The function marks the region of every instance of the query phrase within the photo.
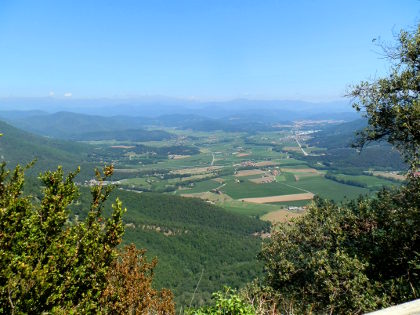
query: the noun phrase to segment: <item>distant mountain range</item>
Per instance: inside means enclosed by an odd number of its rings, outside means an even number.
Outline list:
[[[147,141],[152,140],[157,136],[163,139],[169,139],[170,135],[148,133],[144,128],[148,126],[169,127],[206,131],[222,130],[232,132],[244,132],[267,131],[273,130],[273,125],[280,123],[287,123],[298,120],[326,120],[351,121],[360,117],[358,113],[354,112],[347,102],[313,103],[298,101],[271,101],[237,100],[222,102],[201,102],[183,101],[172,99],[130,101],[123,104],[121,100],[59,100],[46,98],[44,99],[0,99],[0,118],[17,127],[30,132],[57,138],[77,140],[103,140],[109,137],[106,133],[111,133],[121,140],[128,140]],[[115,131],[125,131],[121,134],[115,134]]]
[[[321,102],[317,103],[292,100],[260,100],[238,99],[227,101],[199,101],[160,97],[147,97],[131,99],[62,99],[45,97],[47,98],[0,98],[0,111],[11,110],[27,111],[40,110],[50,113],[62,111],[93,115],[108,116],[139,116],[154,117],[177,114],[187,115],[192,114],[212,118],[220,118],[238,115],[258,116],[274,119],[288,120],[305,119],[312,117],[335,118],[352,114],[352,118],[345,120],[353,120],[357,116],[348,101]]]
[[[70,141],[54,139],[33,134],[16,128],[0,120],[0,131],[3,135],[0,139],[0,160],[8,162],[8,167],[11,168],[18,164],[23,166],[31,161],[36,160],[34,167],[29,171],[37,176],[42,171],[56,168],[58,164],[62,165],[66,171],[75,170],[78,166],[82,165],[83,177],[89,177],[93,175],[94,164],[90,162],[89,155],[91,148],[87,145],[81,143]]]

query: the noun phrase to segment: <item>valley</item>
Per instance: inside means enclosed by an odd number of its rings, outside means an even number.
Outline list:
[[[370,168],[364,168],[362,164],[336,168],[323,162],[328,148],[314,146],[310,144],[316,129],[330,127],[337,122],[312,122],[308,123],[300,122],[288,127],[282,127],[278,130],[249,133],[241,132],[211,131],[207,132],[169,128],[162,129],[167,133],[175,136],[168,140],[141,142],[112,140],[108,141],[84,141],[100,152],[103,162],[115,164],[115,182],[119,188],[141,192],[155,192],[202,199],[207,202],[237,213],[259,217],[273,211],[290,208],[303,210],[315,195],[337,201],[355,198],[359,195],[367,195],[385,186],[392,185],[399,181],[376,175],[381,170],[387,175],[387,169],[371,162]],[[358,157],[363,161],[363,156]]]
[[[384,186],[399,185],[404,178],[404,165],[388,146],[368,146],[360,155],[347,145],[355,130],[336,120],[299,120],[279,123],[268,121],[246,132],[249,121],[229,118],[219,119],[217,130],[207,124],[208,130],[198,123],[184,125],[191,117],[180,116],[146,119],[139,126],[136,118],[105,119],[99,116],[64,114],[58,115],[62,120],[80,118],[73,123],[79,127],[75,136],[73,126],[60,124],[60,131],[53,131],[64,140],[40,132],[36,134],[19,128],[42,130],[37,124],[52,132],[55,125],[52,120],[50,128],[44,126],[49,119],[22,115],[16,120],[6,119],[8,123],[0,122],[1,131],[4,135],[0,140],[0,154],[10,167],[36,160],[35,164],[28,170],[27,191],[39,199],[36,176],[41,172],[62,165],[67,173],[81,165],[81,172],[76,178],[80,191],[80,202],[72,206],[73,218],[83,218],[90,203],[89,187],[99,184],[94,179],[94,168],[109,164],[114,164],[114,173],[110,182],[115,188],[109,200],[109,206],[118,197],[127,209],[124,219],[125,228],[124,245],[133,242],[139,248],[147,248],[149,257],[159,257],[155,280],[156,287],[171,288],[178,306],[207,304],[211,298],[211,293],[226,285],[238,288],[263,275],[262,267],[256,257],[273,224],[304,215],[307,207],[316,196],[340,202],[375,193]],[[379,151],[386,161],[377,158]],[[120,122],[135,121],[131,125]],[[22,124],[23,116],[27,123]]]

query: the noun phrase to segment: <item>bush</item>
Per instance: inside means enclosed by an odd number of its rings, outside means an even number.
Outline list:
[[[92,188],[92,201],[86,219],[81,222],[70,218],[70,207],[78,196],[78,190],[73,181],[78,171],[71,173],[65,177],[60,166],[55,172],[48,171],[40,176],[43,187],[43,196],[40,201],[23,194],[24,176],[24,169],[18,166],[12,173],[6,169],[6,163],[0,165],[0,314],[39,314],[43,313],[76,314],[98,313],[102,310],[114,310],[116,298],[121,305],[120,312],[142,314],[150,309],[157,310],[157,314],[174,314],[172,296],[165,291],[158,293],[150,287],[151,271],[156,263],[149,264],[142,259],[143,252],[137,252],[132,248],[117,260],[118,254],[117,247],[121,242],[124,229],[122,219],[123,209],[120,200],[116,200],[109,218],[103,217],[104,203],[112,188],[102,184],[113,172],[112,166],[105,167],[102,175],[97,169],[96,176],[100,184]],[[138,286],[138,279],[147,279],[146,286],[133,288],[127,291],[142,293],[134,296],[115,295],[114,292],[123,292],[127,283]],[[131,272],[135,275],[134,279],[130,278]],[[130,272],[121,272],[122,269]]]
[[[215,302],[213,306],[208,306],[197,309],[190,309],[186,310],[185,314],[188,315],[255,315],[256,313],[252,305],[244,300],[244,299],[237,294],[238,293],[227,286],[224,291],[220,291],[213,294],[213,298]]]
[[[418,241],[420,233],[420,184],[418,178],[412,178],[406,186],[389,190],[381,190],[374,199],[364,198],[338,205],[331,202],[318,199],[311,205],[306,215],[290,223],[282,223],[263,247],[260,257],[265,264],[266,277],[264,284],[274,290],[280,297],[280,304],[294,304],[294,311],[305,314],[309,310],[316,313],[360,314],[367,311],[417,298],[420,292],[420,242]]]

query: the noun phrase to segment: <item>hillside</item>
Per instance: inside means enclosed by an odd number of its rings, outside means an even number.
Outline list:
[[[367,123],[365,119],[358,119],[356,120],[339,124],[331,125],[325,127],[321,130],[314,134],[314,138],[309,141],[309,144],[314,146],[323,147],[330,149],[336,148],[349,147],[355,139],[355,132],[366,127]]]
[[[152,131],[141,129],[128,129],[126,130],[115,130],[97,131],[85,133],[77,134],[69,137],[73,140],[88,141],[110,140],[121,141],[145,142],[148,141],[156,141],[169,140],[175,138],[175,136],[167,132],[160,130],[150,130]]]
[[[33,168],[29,172],[36,175],[41,171],[49,169],[55,169],[57,165],[61,165],[67,170],[73,170],[78,166],[82,166],[82,176],[85,177],[92,172],[94,165],[89,157],[89,151],[91,148],[87,145],[69,141],[58,140],[40,136],[18,129],[0,120],[0,131],[3,135],[0,139],[0,158],[9,164],[9,167],[19,164],[24,165],[36,159],[36,162]]]
[[[309,162],[314,163],[320,162],[329,168],[336,169],[354,169],[365,170],[371,168],[390,170],[401,170],[407,168],[401,157],[399,152],[395,150],[392,146],[385,142],[378,142],[371,144],[368,143],[362,150],[357,150],[350,145],[356,141],[356,132],[366,127],[367,122],[363,119],[359,119],[354,121],[325,127],[321,131],[314,133],[312,138],[307,141],[308,145],[316,147],[320,147],[326,149],[321,156],[308,156],[304,158]]]
[[[119,197],[127,209],[124,219],[126,225],[124,239],[125,243],[135,243],[138,248],[147,248],[149,257],[158,257],[159,261],[155,277],[157,286],[169,288],[174,292],[178,306],[189,305],[194,290],[201,276],[201,280],[194,301],[195,306],[210,301],[211,293],[217,290],[224,285],[235,287],[240,287],[263,273],[261,266],[256,260],[256,256],[260,249],[262,239],[252,234],[269,230],[269,223],[245,216],[231,213],[200,200],[169,195],[146,193],[138,193],[116,189],[108,200],[112,201]],[[82,193],[82,203],[76,207],[75,212],[81,219],[84,215],[90,199],[87,189],[83,188]]]
[[[124,205],[128,210],[124,217],[126,228],[124,243],[135,243],[138,248],[147,248],[149,257],[159,257],[159,264],[156,270],[156,286],[172,288],[179,305],[189,305],[193,293],[201,274],[202,278],[193,303],[199,305],[209,301],[212,293],[224,285],[239,287],[261,275],[262,269],[256,259],[262,240],[252,234],[269,230],[269,223],[246,216],[227,212],[223,209],[197,199],[161,194],[138,193],[119,189],[115,189],[110,198],[109,203],[117,197],[121,199]],[[96,160],[92,159],[93,146],[70,141],[59,140],[38,136],[15,128],[0,121],[0,132],[4,134],[0,139],[0,156],[11,167],[18,163],[23,164],[37,159],[35,165],[28,171],[27,190],[35,195],[39,194],[39,182],[33,178],[43,170],[56,168],[58,164],[63,165],[66,171],[75,169],[78,165],[82,165],[82,173],[77,178],[78,182],[92,175]],[[90,200],[89,188],[81,187],[81,203],[74,205],[74,213],[81,218],[86,214]]]
[[[28,113],[24,111],[20,112],[16,111],[14,112],[0,112],[0,117],[19,128],[34,133],[57,138],[70,139],[82,134],[96,132],[108,132],[117,130],[136,129],[142,126],[144,119],[140,117],[125,117],[121,116],[115,117],[107,117],[81,114],[69,112],[60,112],[54,113],[36,112]]]

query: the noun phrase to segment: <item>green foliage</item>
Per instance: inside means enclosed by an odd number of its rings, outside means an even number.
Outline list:
[[[185,314],[188,315],[254,315],[256,314],[253,306],[247,302],[235,291],[228,287],[226,287],[224,291],[220,291],[213,294],[214,305],[210,306],[203,307],[198,309],[190,309],[186,310]]]
[[[359,132],[358,146],[362,146],[368,142],[384,139],[400,150],[406,161],[414,172],[420,165],[420,93],[420,25],[418,25],[414,32],[401,31],[398,38],[398,46],[390,48],[384,46],[384,53],[390,60],[392,64],[391,72],[388,77],[376,79],[372,82],[363,82],[353,87],[350,95],[356,98],[355,108],[359,111],[363,109],[368,120],[368,125],[363,131]]]
[[[48,171],[40,176],[43,187],[43,197],[39,202],[22,194],[24,182],[24,169],[18,166],[13,172],[8,171],[4,162],[0,169],[0,313],[6,314],[23,313],[41,313],[45,312],[66,313],[73,312],[80,313],[95,312],[98,308],[98,301],[106,285],[106,275],[116,255],[116,247],[121,241],[124,229],[121,217],[124,211],[119,200],[115,203],[110,217],[106,220],[102,215],[105,201],[111,191],[109,187],[101,185],[92,188],[92,203],[85,220],[81,222],[69,221],[69,208],[78,195],[78,190],[73,180],[78,171],[68,174],[65,178],[61,166],[54,172]],[[102,183],[112,172],[112,167],[105,167],[103,176],[97,171],[97,179]]]
[[[392,190],[383,190],[373,199],[361,199],[339,205],[319,199],[311,205],[307,214],[292,223],[281,224],[269,241],[263,247],[260,257],[265,262],[266,279],[265,283],[279,293],[282,301],[295,301],[295,312],[304,313],[310,310],[316,313],[361,313],[382,306],[406,301],[418,297],[420,290],[420,274],[418,269],[420,245],[418,238],[420,234],[420,221],[419,212],[420,198],[419,179],[413,179],[404,187]]]
[[[152,193],[138,193],[126,191],[115,190],[110,198],[118,196],[128,210],[124,216],[124,221],[133,227],[127,226],[124,237],[124,243],[135,243],[138,248],[147,248],[149,257],[158,256],[159,263],[155,270],[154,284],[157,288],[164,287],[169,288],[173,292],[178,306],[189,305],[202,269],[203,274],[192,304],[199,306],[210,301],[212,292],[219,290],[224,284],[238,289],[256,277],[262,275],[262,265],[256,258],[261,246],[262,239],[252,234],[270,230],[270,223],[238,214],[234,214],[206,202],[198,199]],[[74,212],[83,218],[83,212],[77,208]]]
[[[373,199],[364,197],[338,205],[331,202],[318,199],[310,206],[307,214],[290,223],[280,225],[271,238],[263,247],[260,257],[265,264],[266,276],[262,285],[275,292],[276,302],[282,313],[323,313],[356,314],[417,298],[420,293],[420,241],[420,179],[415,172],[419,166],[420,130],[419,75],[420,25],[414,33],[400,32],[399,47],[386,51],[392,60],[397,61],[389,78],[376,80],[372,83],[363,82],[354,88],[352,95],[357,98],[356,109],[365,108],[368,125],[359,135],[359,145],[363,146],[370,141],[384,139],[400,150],[406,161],[411,167],[411,173],[404,186],[379,191]]]
[[[78,178],[82,178],[86,179],[91,177],[90,171],[95,168],[89,153],[92,147],[84,144],[68,141],[52,139],[36,135],[20,130],[0,121],[0,131],[4,134],[1,138],[0,149],[0,153],[1,159],[7,162],[9,166],[13,165],[30,163],[33,159],[37,161],[30,170],[28,169],[26,175],[35,178],[39,173],[50,169],[51,165],[57,165],[58,163],[63,166],[63,170],[68,171],[76,169],[80,165],[82,166]]]

